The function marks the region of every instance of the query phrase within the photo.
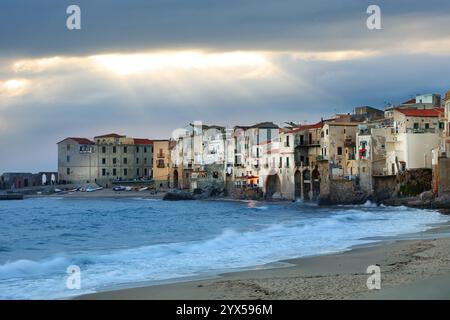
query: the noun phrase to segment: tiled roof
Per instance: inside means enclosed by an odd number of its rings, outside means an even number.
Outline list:
[[[303,125],[297,128],[295,128],[288,132],[289,133],[291,133],[305,130],[310,129],[318,129],[322,128],[323,124],[323,122],[321,121],[315,124],[307,125]]]
[[[68,137],[57,143],[58,144],[68,139],[69,139],[73,140],[80,144],[91,144],[89,145],[95,144],[94,142],[86,138],[70,137]]]
[[[406,101],[401,104],[415,104],[416,102],[416,98],[412,98],[412,99]]]
[[[445,110],[442,108],[435,108],[433,109],[397,109],[397,111],[403,114],[408,117],[439,117],[439,115]]]
[[[146,139],[134,138],[134,144],[139,145],[148,145],[153,144],[153,141],[148,139]]]
[[[95,138],[121,138],[125,137],[124,135],[120,135],[115,133],[109,133],[111,134],[107,134],[94,137]]]

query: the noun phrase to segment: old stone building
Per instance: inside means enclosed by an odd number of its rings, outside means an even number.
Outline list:
[[[58,147],[58,174],[60,183],[86,183],[95,182],[98,177],[98,164],[97,147],[94,142],[88,139],[84,138],[69,137],[57,143]]]
[[[58,143],[58,171],[60,182],[65,183],[95,183],[107,187],[111,187],[113,181],[148,180],[152,178],[153,154],[153,141],[146,139],[131,138],[113,133],[94,137],[94,141],[84,138],[66,138]]]
[[[444,124],[439,121],[441,113],[445,110],[441,108],[425,109],[403,109],[393,109],[393,130],[391,135],[387,137],[386,143],[387,147],[387,169],[390,174],[396,174],[406,170],[424,168],[431,168],[432,164],[432,150],[439,147],[441,133],[444,129]]]
[[[171,166],[170,159],[170,140],[153,140],[153,148],[154,152],[153,157],[153,179],[155,182],[155,186],[159,188],[170,188],[170,170]]]

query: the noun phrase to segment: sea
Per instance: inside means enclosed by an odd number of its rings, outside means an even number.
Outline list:
[[[62,299],[89,293],[141,285],[183,281],[187,279],[212,277],[221,273],[242,270],[251,270],[277,266],[278,261],[294,258],[319,255],[345,251],[355,246],[375,243],[389,237],[415,233],[427,230],[440,223],[449,221],[449,217],[435,211],[400,207],[379,206],[369,203],[358,206],[344,206],[322,207],[312,203],[294,202],[219,201],[183,201],[169,202],[156,199],[133,198],[121,199],[75,199],[51,197],[0,202],[0,299]]]

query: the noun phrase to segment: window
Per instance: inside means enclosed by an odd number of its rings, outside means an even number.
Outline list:
[[[68,143],[67,147],[67,151],[70,151],[70,145]]]
[[[69,175],[70,175],[70,168],[67,168],[66,170],[66,174]]]
[[[330,134],[329,133],[329,131],[330,130],[326,129],[326,135]]]
[[[102,153],[106,153],[106,147],[104,146],[102,146]]]
[[[113,158],[113,164],[116,164],[117,162],[117,158]]]
[[[289,147],[290,146],[290,142],[289,138],[291,137],[287,136],[286,137],[286,147]]]
[[[136,151],[138,154],[139,150],[139,146],[136,146]]]
[[[430,124],[428,123],[425,124],[425,129],[430,129]]]
[[[123,153],[127,153],[127,148],[125,145],[123,148]]]
[[[127,176],[128,172],[127,168],[124,168],[123,171],[123,175],[126,176]]]
[[[414,123],[414,126],[413,124],[414,129],[419,129],[419,123]]]
[[[116,151],[116,146],[113,146],[113,153],[116,153],[117,149]]]
[[[342,155],[342,147],[338,147],[337,149],[337,153],[338,155]]]
[[[125,158],[127,157],[123,158],[123,163],[126,164],[127,164],[127,158]]]
[[[102,164],[105,165],[106,163],[106,158],[102,158]]]
[[[136,158],[136,164],[139,164],[139,158]]]
[[[144,158],[144,164],[147,164],[147,158]]]
[[[140,174],[140,170],[138,167],[136,170],[136,175],[139,176]]]
[[[144,176],[147,176],[148,172],[147,168],[144,168]]]
[[[70,158],[69,154],[66,158],[66,160],[69,164],[70,160]]]
[[[289,168],[290,164],[289,163],[289,157],[286,157],[286,168]]]
[[[144,153],[147,153],[147,147],[144,147]]]
[[[279,168],[282,168],[282,157],[280,157],[279,160]]]
[[[158,159],[157,162],[157,167],[159,168],[163,168],[165,167],[164,160],[162,159]]]
[[[439,129],[444,129],[445,128],[445,124],[442,122],[440,122],[439,125]]]
[[[117,175],[117,171],[116,168],[113,168],[113,176],[116,176]]]
[[[104,167],[102,170],[102,176],[106,176],[106,170]]]

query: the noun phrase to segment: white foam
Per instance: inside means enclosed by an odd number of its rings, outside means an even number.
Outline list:
[[[369,211],[356,208],[325,216],[314,216],[286,223],[277,223],[263,228],[238,232],[232,229],[224,229],[221,234],[206,240],[152,245],[131,249],[117,250],[107,253],[99,253],[79,254],[71,256],[58,256],[40,261],[21,260],[0,265],[0,298],[8,299],[29,298],[56,298],[90,292],[112,285],[141,281],[158,281],[238,268],[245,268],[290,258],[342,251],[352,246],[369,242],[361,239],[369,237],[390,236],[426,230],[429,224],[442,221],[442,216],[435,212],[411,209],[395,208],[380,208]],[[66,268],[71,264],[79,264],[81,268],[82,291],[72,291],[65,288]]]

